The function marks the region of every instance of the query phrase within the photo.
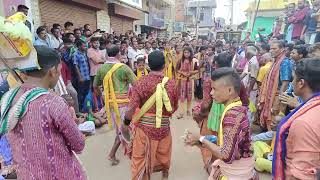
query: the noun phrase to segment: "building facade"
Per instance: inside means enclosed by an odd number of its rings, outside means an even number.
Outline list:
[[[20,1],[12,0],[4,0],[0,2],[2,10],[0,10],[0,15],[7,16],[12,15],[16,10],[18,5],[23,4],[29,7],[28,21],[32,22],[34,32],[38,26],[45,25],[51,27],[53,23],[58,23],[63,26],[65,22],[69,21],[74,24],[73,28],[83,27],[84,24],[90,24],[91,28],[94,30],[98,28],[105,31],[110,32],[110,21],[108,13],[107,5],[105,0],[92,0],[88,1],[84,0],[18,0]]]
[[[188,1],[189,0],[175,0],[175,32],[181,32],[185,31],[185,29],[186,13],[187,12],[186,9]]]
[[[9,16],[16,12],[17,6],[20,4],[24,4],[30,8],[28,17],[30,22],[33,22],[34,27],[33,32],[38,26],[45,25],[51,27],[53,23],[58,23],[63,26],[65,22],[69,21],[74,24],[73,28],[78,28],[83,27],[84,24],[90,24],[92,29],[92,30],[99,29],[111,33],[123,34],[129,31],[135,32],[136,34],[153,32],[162,37],[171,37],[174,30],[175,14],[175,4],[174,0],[89,0],[15,0],[2,0],[0,3],[0,15],[5,16]]]
[[[159,37],[171,37],[173,33],[174,29],[174,24],[175,14],[174,16],[175,1],[173,0],[145,0],[145,6],[143,7],[145,11],[145,17],[143,21],[141,21],[136,25],[140,26],[140,33],[145,33],[149,34],[153,32]]]
[[[216,6],[217,8],[216,1],[217,0],[190,0],[192,1],[188,1],[186,9],[185,26],[187,31],[193,32],[194,35],[199,36],[206,36],[210,35],[211,29],[213,29],[215,25],[214,18],[214,13]]]

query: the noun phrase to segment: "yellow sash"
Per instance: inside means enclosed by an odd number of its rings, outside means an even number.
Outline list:
[[[227,112],[228,111],[233,108],[238,106],[242,106],[242,104],[241,100],[237,100],[239,101],[236,101],[226,106],[222,114],[220,122],[220,126],[218,136],[218,145],[221,147],[223,147],[223,129],[222,124],[223,126],[223,120],[225,116],[225,115]]]
[[[156,128],[160,128],[161,126],[162,113],[163,105],[164,105],[167,111],[170,112],[172,111],[172,107],[167,92],[165,88],[165,84],[167,83],[169,79],[168,77],[164,77],[162,81],[162,82],[157,85],[156,91],[145,103],[142,107],[140,111],[132,119],[134,123],[138,122],[145,113],[156,103]]]
[[[7,80],[10,88],[14,88],[20,86],[21,84],[21,82],[18,82],[15,78],[10,72],[7,77]]]
[[[142,76],[142,70],[141,72],[138,68],[137,71],[137,80],[141,78]],[[145,67],[144,72],[144,76],[148,75],[148,72]]]
[[[166,67],[164,74],[165,72],[165,76],[169,77],[169,79],[172,79],[174,74],[173,69],[174,64],[173,59],[174,61],[174,56],[171,50],[170,52],[164,51],[165,61],[165,62],[167,66],[167,69]],[[170,59],[169,57],[170,55]]]
[[[103,83],[104,88],[105,104],[106,111],[109,129],[113,127],[113,123],[111,117],[110,107],[110,103],[112,103],[116,118],[116,123],[119,128],[121,124],[121,119],[119,110],[118,103],[128,103],[129,101],[129,99],[117,99],[114,90],[112,78],[113,73],[124,64],[121,63],[116,63],[118,64],[114,64],[113,66],[108,72],[104,78]],[[110,98],[111,96],[111,100]]]

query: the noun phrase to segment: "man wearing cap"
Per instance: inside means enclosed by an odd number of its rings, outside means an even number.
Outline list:
[[[163,53],[159,51],[155,51],[149,54],[148,58],[151,71],[148,75],[142,77],[134,84],[130,98],[129,108],[125,117],[125,126],[130,124],[134,127],[131,140],[132,154],[131,168],[132,172],[132,180],[150,179],[152,172],[161,172],[162,170],[163,179],[168,179],[171,158],[172,144],[172,139],[170,129],[170,124],[169,120],[177,109],[178,105],[178,95],[175,80],[169,80],[169,77],[164,77],[163,70],[165,66],[165,58]]]
[[[109,56],[108,61],[99,68],[97,72],[96,76],[94,80],[93,86],[95,90],[98,94],[101,94],[100,90],[100,86],[103,86],[104,90],[105,105],[109,128],[116,128],[116,136],[115,141],[111,150],[109,154],[109,160],[111,161],[111,165],[118,165],[119,161],[116,157],[116,153],[121,143],[121,141],[125,148],[128,142],[123,136],[121,127],[124,116],[127,110],[127,105],[129,101],[128,93],[130,84],[133,84],[136,79],[136,77],[132,70],[126,65],[120,62],[120,46],[113,45],[106,50]]]
[[[41,69],[28,70],[26,73],[28,77],[22,85],[12,89],[3,95],[1,103],[0,132],[0,136],[7,135],[12,150],[14,162],[16,166],[17,175],[19,179],[60,179],[83,180],[87,178],[75,154],[81,152],[85,146],[84,137],[77,126],[69,111],[65,110],[69,108],[64,99],[48,90],[54,88],[59,78],[61,69],[59,54],[54,50],[44,46],[35,46],[37,52],[38,62]]]

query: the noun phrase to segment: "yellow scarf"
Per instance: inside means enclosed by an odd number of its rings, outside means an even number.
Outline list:
[[[225,115],[227,112],[228,111],[233,108],[238,106],[242,106],[242,104],[241,100],[238,100],[226,106],[222,114],[220,122],[220,126],[218,136],[218,145],[221,147],[223,147],[223,129],[222,124],[223,126],[223,120],[225,116]]]
[[[163,105],[164,105],[167,111],[170,112],[172,111],[172,107],[167,92],[165,88],[165,84],[167,83],[169,79],[168,77],[164,77],[162,81],[162,82],[157,85],[156,91],[145,103],[142,107],[138,114],[133,117],[133,121],[134,123],[138,122],[143,115],[156,103],[156,128],[160,128],[161,127],[162,113]]]
[[[14,76],[10,73],[9,73],[7,77],[7,80],[10,88],[14,88],[20,86],[21,84],[21,82],[17,81]]]
[[[173,77],[173,53],[171,51],[167,52],[169,51],[164,51],[165,61],[165,63],[167,67],[165,70],[165,76],[169,77],[169,79],[172,79]],[[169,56],[170,54],[171,58],[170,60],[168,56]]]
[[[139,69],[137,69],[137,80],[141,78],[143,76],[149,75],[148,74],[148,72],[146,68],[144,68],[144,75],[142,75],[142,71]]]
[[[117,99],[116,96],[113,85],[112,76],[115,71],[123,65],[122,63],[116,63],[118,64],[114,64],[113,66],[108,72],[104,78],[103,82],[105,101],[105,105],[108,123],[109,128],[112,128],[113,126],[110,109],[110,103],[112,103],[114,112],[116,116],[116,124],[119,128],[121,124],[121,119],[119,110],[118,103],[128,103],[129,101],[129,99]]]

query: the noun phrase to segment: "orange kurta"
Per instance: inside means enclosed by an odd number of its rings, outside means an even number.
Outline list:
[[[286,142],[287,149],[286,162],[286,167],[285,174],[287,179],[293,178],[309,180],[307,179],[316,179],[316,170],[320,165],[320,130],[320,123],[319,118],[320,106],[316,106],[305,113],[296,119],[295,119],[290,128],[288,136]]]

